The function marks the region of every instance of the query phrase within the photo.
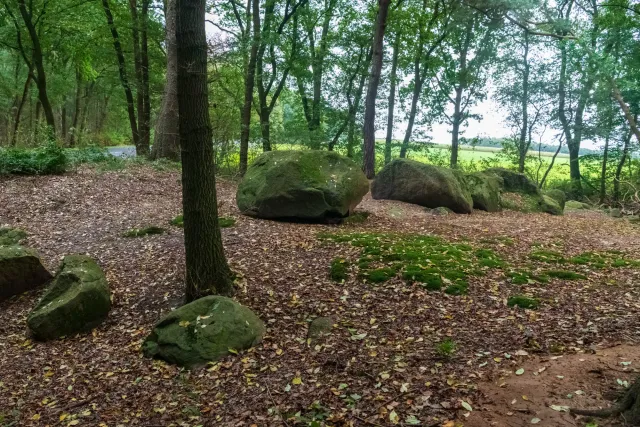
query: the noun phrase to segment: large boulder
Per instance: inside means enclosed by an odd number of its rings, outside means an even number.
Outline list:
[[[171,363],[190,368],[201,366],[211,361],[216,361],[233,351],[248,349],[261,341],[265,328],[261,320],[249,309],[226,297],[218,296],[207,296],[194,301],[171,312],[160,320],[143,344],[143,352],[148,357],[159,358]]]
[[[69,255],[64,258],[60,269],[51,285],[36,306],[29,315],[27,321],[29,328],[37,339],[44,340],[55,339],[60,337],[90,330],[100,324],[107,316],[111,306],[110,293],[109,287],[104,274],[95,261],[88,256],[80,255]]]
[[[526,194],[538,194],[539,192],[537,185],[524,174],[502,168],[497,167],[488,169],[484,172],[490,172],[502,178],[502,186],[505,192],[518,192]]]
[[[554,215],[562,215],[564,208],[560,205],[556,199],[550,196],[546,195],[542,195],[542,198],[540,204],[541,211],[547,213]]]
[[[52,277],[43,265],[36,251],[20,246],[12,245],[10,246],[0,246],[0,301],[4,300],[10,297],[36,288],[50,281]]]
[[[504,184],[503,179],[499,176],[490,172],[477,172],[466,175],[466,180],[472,195],[474,209],[478,209],[490,212],[497,212],[501,210],[501,200],[500,196],[501,190]]]
[[[430,208],[445,207],[457,213],[471,213],[473,208],[473,201],[464,176],[460,171],[405,159],[397,159],[386,165],[378,174],[373,182],[371,191],[373,199],[391,199],[416,204]]]
[[[358,165],[351,160],[334,152],[324,151],[307,150],[303,151],[275,151],[263,153],[250,166],[238,187],[236,198],[240,211],[247,215],[269,219],[291,219],[317,221],[322,221],[346,217],[352,212],[369,190],[368,181]]]
[[[550,190],[546,190],[543,194],[555,200],[562,210],[566,209],[565,208],[566,200],[566,195],[564,191],[557,189],[551,189]]]

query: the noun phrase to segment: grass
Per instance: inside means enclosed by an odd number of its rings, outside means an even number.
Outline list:
[[[366,222],[370,214],[369,212],[365,211],[358,211],[349,216],[343,220],[343,224],[347,224],[349,225],[356,224],[360,224]]]
[[[320,233],[317,238],[340,243],[349,243],[354,246],[362,248],[357,262],[358,276],[371,283],[383,283],[399,275],[406,283],[415,283],[428,290],[437,291],[446,286],[445,292],[454,295],[467,294],[469,277],[483,275],[486,269],[504,268],[506,264],[493,250],[484,248],[476,249],[467,244],[447,242],[438,237],[413,234],[387,233]],[[333,261],[331,267],[331,271],[336,268]]]
[[[582,280],[588,278],[584,275],[572,271],[564,270],[544,270],[543,274],[550,277],[557,278],[565,280]]]

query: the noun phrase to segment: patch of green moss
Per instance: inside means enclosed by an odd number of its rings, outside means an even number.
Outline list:
[[[385,282],[390,279],[396,275],[396,270],[392,268],[378,268],[361,273],[361,276],[367,280],[374,283],[380,283]]]
[[[536,309],[539,305],[539,301],[535,298],[530,297],[522,295],[514,295],[508,299],[507,304],[510,308],[516,306],[521,308],[530,309]]]
[[[231,217],[218,217],[219,228],[226,228],[231,227],[236,224],[236,219]],[[183,228],[184,226],[184,218],[182,213],[171,220],[170,223],[172,225]]]
[[[466,285],[461,283],[458,283],[450,285],[445,289],[445,293],[451,295],[466,295],[468,290],[468,285]]]
[[[588,278],[581,274],[572,271],[562,270],[547,270],[542,273],[550,277],[557,278],[565,280],[582,280]]]
[[[346,279],[347,275],[348,261],[343,258],[335,258],[331,263],[330,272],[330,276],[333,281],[338,282],[342,282]]]
[[[15,245],[19,243],[23,239],[27,237],[27,233],[21,229],[6,227],[0,227],[0,246],[4,246]]]
[[[435,345],[435,350],[438,355],[444,357],[449,357],[453,355],[457,350],[457,344],[451,338],[447,338]]]
[[[319,233],[318,238],[340,243],[348,242],[353,246],[362,248],[358,262],[359,276],[371,282],[379,283],[389,279],[400,273],[403,279],[409,282],[418,283],[430,290],[439,290],[445,282],[461,286],[454,293],[458,294],[468,286],[466,278],[484,274],[483,269],[504,267],[506,263],[491,249],[475,249],[470,245],[463,243],[451,243],[434,236],[392,233]]]
[[[527,271],[513,271],[506,274],[506,276],[511,278],[511,283],[517,285],[522,285],[534,283],[536,282],[541,283],[547,283],[549,279],[548,276],[532,274],[531,272]]]
[[[539,261],[547,263],[564,263],[566,260],[563,254],[555,251],[547,250],[539,249],[541,250],[536,250],[531,252],[529,256],[530,260]]]
[[[640,265],[640,261],[625,258],[623,253],[619,251],[606,251],[604,252],[586,252],[568,259],[570,263],[580,265],[586,265],[593,268],[603,269],[609,267],[619,268],[622,267],[631,267]]]
[[[148,227],[137,229],[139,228],[134,228],[127,231],[123,235],[123,237],[127,237],[131,238],[136,237],[141,237],[149,235],[156,235],[165,233],[165,229],[160,227],[154,226],[148,226]]]

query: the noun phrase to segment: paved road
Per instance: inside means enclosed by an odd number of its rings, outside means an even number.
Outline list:
[[[129,157],[135,157],[136,155],[135,146],[119,146],[117,147],[108,147],[107,149],[110,154],[116,157],[120,157],[124,158]]]

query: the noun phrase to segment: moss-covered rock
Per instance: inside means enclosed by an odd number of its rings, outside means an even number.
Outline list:
[[[542,211],[554,215],[563,215],[563,209],[560,205],[555,199],[551,197],[546,195],[542,195],[542,199],[540,205]]]
[[[241,212],[247,215],[269,219],[290,219],[320,221],[346,217],[352,212],[369,190],[368,181],[358,165],[351,160],[334,152],[324,151],[307,150],[303,151],[276,151],[263,153],[250,166],[238,187],[236,198],[237,204]]]
[[[64,258],[60,269],[51,285],[36,306],[29,315],[27,322],[29,328],[37,339],[44,340],[55,339],[60,337],[90,330],[97,326],[105,320],[111,307],[110,292],[104,273],[98,265],[92,258],[82,255],[69,255]]]
[[[316,340],[321,337],[330,333],[333,328],[334,320],[332,317],[318,317],[309,323],[307,338],[311,340]]]
[[[431,210],[430,213],[435,216],[446,216],[453,212],[452,210],[446,207],[438,207]]]
[[[159,321],[143,344],[143,352],[148,357],[159,358],[171,363],[190,368],[201,366],[211,361],[216,361],[232,352],[249,348],[261,341],[265,328],[261,320],[249,309],[226,297],[218,296],[207,296],[194,301],[171,312]]]
[[[397,159],[385,166],[377,175],[372,185],[372,198],[377,199],[386,199],[397,200],[420,205],[430,208],[446,207],[457,213],[471,213],[473,208],[473,201],[464,176],[460,171],[422,163],[416,161],[404,159]]]
[[[0,246],[0,301],[4,300],[10,297],[36,288],[48,282],[52,277],[43,265],[36,251],[21,246],[13,245],[11,246]]]
[[[551,198],[556,201],[556,202],[560,207],[563,211],[565,209],[566,201],[566,195],[564,191],[557,189],[551,189],[550,190],[546,190],[543,194]]]
[[[518,307],[526,309],[537,309],[539,305],[539,300],[535,298],[529,297],[525,295],[515,295],[508,298],[507,305],[510,307]]]
[[[498,167],[496,168],[491,168],[485,171],[486,172],[492,173],[502,178],[502,186],[505,192],[518,192],[528,194],[538,194],[539,192],[537,185],[524,174]]]
[[[565,209],[570,210],[587,210],[591,208],[589,204],[574,200],[567,200],[565,204]]]
[[[609,215],[614,218],[622,218],[623,215],[621,209],[617,208],[613,208],[609,211]]]
[[[466,180],[470,189],[473,201],[473,208],[490,212],[496,212],[501,210],[501,199],[500,197],[501,189],[504,185],[504,181],[502,177],[490,172],[478,172],[466,175]]]
[[[0,246],[18,245],[22,239],[26,238],[27,234],[23,230],[15,228],[5,227],[0,227]]]

